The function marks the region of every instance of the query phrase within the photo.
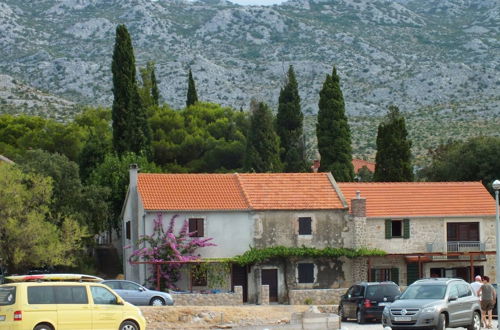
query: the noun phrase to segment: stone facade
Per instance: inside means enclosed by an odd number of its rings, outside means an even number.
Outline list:
[[[299,290],[290,290],[289,294],[290,300],[290,305],[302,305],[306,304],[321,305],[338,305],[340,301],[340,297],[346,292],[346,288],[341,288],[339,289],[321,289]]]
[[[269,285],[261,285],[260,291],[260,295],[259,300],[261,305],[269,305]]]
[[[226,305],[230,306],[241,305],[243,304],[243,292],[241,286],[234,286],[234,293],[218,293],[212,294],[190,293],[181,294],[171,293],[173,299],[176,306],[187,306],[191,305],[200,306],[222,306]]]

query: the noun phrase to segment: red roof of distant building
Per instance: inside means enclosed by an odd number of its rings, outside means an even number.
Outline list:
[[[354,173],[358,173],[359,170],[364,166],[366,166],[369,171],[374,172],[375,172],[375,163],[360,159],[353,159],[352,162],[354,169]]]
[[[493,198],[480,182],[409,182],[387,183],[361,182],[357,183],[338,183],[342,192],[348,203],[356,196],[356,191],[360,191],[361,197],[366,199],[366,213],[368,217],[397,217],[442,216],[465,216],[496,215],[495,202]]]

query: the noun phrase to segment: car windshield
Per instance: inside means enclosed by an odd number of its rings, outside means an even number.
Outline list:
[[[385,297],[394,297],[401,294],[400,293],[398,286],[394,285],[386,284],[388,285],[382,284],[380,285],[371,285],[367,287],[366,298],[371,299],[381,299]]]
[[[3,305],[11,305],[15,303],[16,292],[16,288],[13,286],[3,286],[1,287],[0,288],[0,306]]]
[[[401,296],[400,299],[443,299],[445,295],[446,291],[446,285],[420,285],[412,285],[407,288]]]

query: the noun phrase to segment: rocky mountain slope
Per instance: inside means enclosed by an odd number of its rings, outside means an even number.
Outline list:
[[[297,75],[304,112],[311,115],[317,111],[318,93],[326,75],[336,65],[340,74],[348,112],[359,137],[365,128],[378,123],[376,116],[382,115],[389,104],[395,104],[408,113],[414,114],[430,112],[444,121],[464,119],[468,122],[486,121],[498,126],[500,114],[500,4],[495,0],[290,0],[282,4],[263,7],[235,5],[225,0],[203,0],[191,2],[184,0],[44,0],[30,1],[2,0],[0,8],[0,73],[8,74],[36,87],[81,103],[109,105],[112,99],[110,66],[116,25],[124,22],[131,33],[138,66],[144,66],[147,61],[155,61],[159,85],[164,101],[174,107],[183,107],[185,100],[188,67],[192,68],[200,99],[240,108],[247,108],[252,97],[262,99],[275,107],[288,65],[293,64]],[[366,140],[367,145],[360,153],[371,153],[374,132],[370,131],[358,144]]]

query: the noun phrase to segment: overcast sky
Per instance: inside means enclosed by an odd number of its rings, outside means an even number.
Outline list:
[[[242,5],[268,5],[279,4],[285,1],[286,0],[230,0],[228,1]]]

